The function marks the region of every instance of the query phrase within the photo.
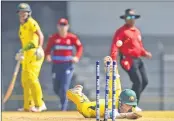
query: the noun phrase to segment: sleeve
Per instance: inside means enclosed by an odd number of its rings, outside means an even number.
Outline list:
[[[36,21],[32,21],[34,22],[31,22],[31,29],[33,32],[37,32],[35,31],[40,30],[40,27]]]
[[[73,43],[76,49],[76,52],[75,56],[80,59],[81,55],[82,57],[83,51],[83,46],[78,37],[77,36],[73,36]]]
[[[51,49],[53,45],[52,37],[53,36],[49,37],[47,45],[45,50],[45,54],[46,56],[51,54]]]
[[[140,37],[139,40],[140,38],[139,44],[140,42],[141,49],[142,51],[141,50],[141,55],[144,56],[146,55],[147,51],[144,47],[143,44],[141,37],[140,35]]]
[[[116,42],[120,40],[123,41],[124,34],[123,33],[121,30],[119,30],[115,32],[112,42],[111,46],[110,55],[112,59],[112,60],[116,60],[117,59],[118,51],[119,51],[119,47],[117,47],[116,43],[118,43]]]
[[[140,43],[142,48],[141,55],[144,56],[146,55],[147,51],[144,47],[142,41]]]

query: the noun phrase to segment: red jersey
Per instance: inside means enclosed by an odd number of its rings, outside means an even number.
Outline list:
[[[147,51],[144,48],[142,43],[141,34],[139,30],[135,27],[131,28],[126,25],[125,25],[121,27],[115,32],[115,33],[111,47],[110,55],[114,61],[115,60],[116,60],[118,52],[118,49],[122,55],[132,57],[138,58],[142,56],[146,56],[145,55]],[[119,47],[116,45],[117,41],[118,41],[121,40],[123,44]]]
[[[79,58],[82,56],[83,48],[83,47],[81,43],[77,36],[71,33],[68,33],[66,37],[62,37],[57,33],[56,33],[54,34],[50,37],[49,38],[46,49],[45,50],[45,55],[48,56],[46,55],[51,55],[51,56],[53,63],[69,62],[72,61],[73,55],[73,48],[75,45],[76,49],[76,53],[75,55],[78,59]]]

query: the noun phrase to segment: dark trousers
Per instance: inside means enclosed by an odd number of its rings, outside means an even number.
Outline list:
[[[132,90],[134,90],[137,96],[138,102],[139,104],[140,96],[140,95],[143,91],[147,85],[148,84],[148,80],[146,72],[143,61],[141,60],[143,59],[138,58],[137,59],[133,59],[133,63],[131,68],[128,72],[126,69],[126,73],[127,72],[129,76],[131,81],[132,81],[133,85],[132,86]]]
[[[73,64],[71,62],[67,62],[65,63],[57,64],[53,64],[52,68],[52,72],[53,86],[54,91],[57,96],[59,96],[61,104],[61,110],[63,111],[67,110],[68,102],[66,95],[66,92],[69,88],[70,87],[73,74],[73,69],[74,71]]]

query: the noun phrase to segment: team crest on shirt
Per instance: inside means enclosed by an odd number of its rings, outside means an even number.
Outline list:
[[[66,45],[67,43],[68,45],[72,43],[71,42],[70,39],[67,39],[66,41]]]
[[[133,102],[135,99],[133,96],[130,96],[129,99],[129,101]]]
[[[26,26],[23,26],[24,31],[26,28]]]
[[[56,39],[55,41],[56,43],[60,43],[61,41],[61,39]]]
[[[138,35],[138,40],[141,41],[142,40],[141,35]]]

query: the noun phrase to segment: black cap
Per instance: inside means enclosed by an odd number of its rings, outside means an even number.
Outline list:
[[[136,19],[140,18],[140,15],[137,15],[133,9],[126,9],[125,11],[125,15],[120,16],[121,19],[125,19],[130,16],[130,17],[134,17],[134,19]]]

